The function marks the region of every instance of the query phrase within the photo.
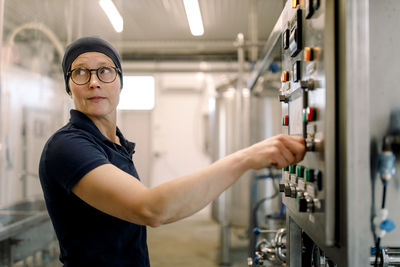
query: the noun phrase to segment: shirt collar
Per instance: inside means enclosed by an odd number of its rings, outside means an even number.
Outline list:
[[[113,142],[104,136],[93,122],[83,113],[77,110],[71,109],[70,112],[70,123],[76,126],[76,127],[86,131],[92,134],[104,142],[114,146],[118,145]],[[135,151],[134,152],[135,147],[135,143],[133,143],[125,139],[118,127],[117,127],[116,131],[116,135],[118,136],[120,140],[121,146],[125,147],[130,155],[132,155]]]

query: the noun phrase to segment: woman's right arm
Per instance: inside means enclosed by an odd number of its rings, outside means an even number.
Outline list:
[[[271,166],[279,168],[298,162],[303,158],[305,151],[304,141],[302,137],[280,135],[268,139],[247,148],[238,151],[204,168],[190,174],[174,179],[151,189],[147,188],[136,179],[111,164],[104,164],[94,169],[88,173],[72,188],[72,192],[90,205],[108,214],[137,224],[148,225],[154,227],[179,220],[195,213],[204,207],[230,186],[246,171],[250,169],[258,169]]]

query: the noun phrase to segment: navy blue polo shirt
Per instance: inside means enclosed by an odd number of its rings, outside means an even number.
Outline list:
[[[43,150],[39,167],[39,175],[48,211],[60,244],[60,259],[64,266],[129,266],[146,267],[150,266],[146,241],[146,227],[128,222],[109,215],[92,207],[72,193],[73,186],[86,174],[95,168],[104,164],[112,164],[124,171],[139,179],[131,157],[134,152],[135,144],[126,140],[117,127],[117,135],[120,140],[121,146],[107,139],[87,116],[77,110],[71,110],[70,122],[54,134],[48,141]]]

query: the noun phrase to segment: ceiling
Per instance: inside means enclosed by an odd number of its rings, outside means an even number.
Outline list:
[[[63,46],[80,36],[89,35],[95,35],[103,37],[113,43],[120,50],[124,60],[209,60],[222,61],[236,59],[237,49],[234,44],[238,33],[243,33],[247,44],[254,44],[258,39],[258,45],[262,46],[269,35],[283,7],[283,0],[199,0],[205,32],[203,36],[195,37],[191,35],[186,18],[182,0],[113,0],[124,19],[124,30],[121,34],[115,32],[105,14],[98,4],[98,0],[5,0],[3,36],[5,41],[13,30],[26,23],[39,23],[46,26],[57,38]],[[21,41],[25,40],[29,41],[40,34],[33,31],[21,31],[16,39]]]

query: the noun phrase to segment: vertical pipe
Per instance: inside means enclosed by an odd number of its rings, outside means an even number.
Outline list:
[[[257,47],[258,41],[258,26],[257,19],[258,21],[257,12],[257,0],[250,0],[249,20],[248,24],[249,32],[249,37],[251,45],[250,47],[249,54],[249,58],[252,63],[257,61],[258,56],[258,45]]]
[[[73,13],[74,7],[74,0],[69,0],[69,5],[67,9],[68,10],[66,22],[67,38],[67,44],[71,43],[72,42],[73,30],[73,24],[74,20],[73,17],[74,11]]]
[[[236,92],[236,103],[235,107],[236,123],[237,123],[236,127],[237,131],[235,131],[236,135],[235,141],[235,145],[234,150],[242,149],[245,143],[243,130],[245,125],[244,124],[245,117],[244,119],[245,112],[243,112],[244,105],[243,94],[243,90],[245,85],[244,80],[244,40],[244,36],[242,33],[238,33],[236,42],[238,47],[238,76]]]
[[[370,228],[369,205],[371,200],[370,175],[370,114],[369,105],[370,101],[369,70],[370,63],[369,38],[369,0],[340,0],[339,5],[339,30],[339,70],[339,99],[340,107],[337,107],[339,114],[339,165],[340,163],[339,174],[341,184],[345,184],[345,201],[346,213],[345,224],[346,229],[341,234],[341,238],[346,241],[347,251],[347,266],[368,266],[371,241]]]
[[[221,258],[220,265],[225,266],[229,266],[231,265],[230,252],[230,222],[225,219],[224,218],[221,222],[220,227],[220,237],[221,249],[220,254],[221,252]],[[226,199],[226,193],[228,192],[225,192],[224,194],[223,192],[225,203]],[[227,210],[226,207],[225,210]]]
[[[228,189],[220,195],[217,201],[218,209],[218,219],[220,223],[220,265],[230,266],[230,260],[230,221],[231,223],[230,212],[231,207],[230,198],[230,190]],[[231,126],[229,118],[228,119],[229,114],[228,105],[229,99],[224,99],[224,92],[220,90],[218,98],[219,98],[217,105],[218,112],[217,116],[218,138],[218,152],[217,159],[221,158],[225,156],[230,152],[229,149],[233,149],[229,146],[233,143],[228,140],[230,138],[227,134],[231,134],[231,130],[227,128]]]
[[[3,59],[0,63],[0,196],[4,196],[4,190],[3,186],[4,180],[3,173],[4,175],[4,160],[3,156],[4,154],[3,152],[4,146],[3,126],[2,124],[4,115],[2,101],[3,103],[3,92],[2,88],[3,80],[3,67],[2,65]],[[0,47],[3,47],[3,38],[4,8],[5,0],[0,0]],[[4,199],[0,197],[0,205],[3,203]]]

